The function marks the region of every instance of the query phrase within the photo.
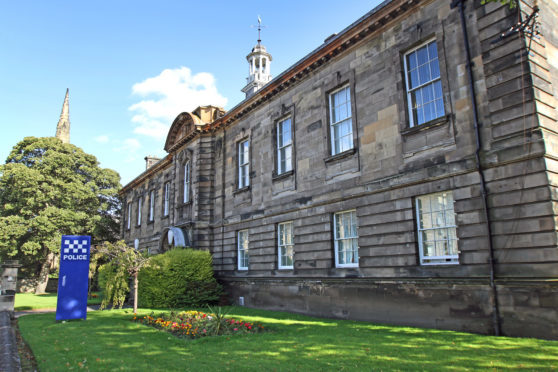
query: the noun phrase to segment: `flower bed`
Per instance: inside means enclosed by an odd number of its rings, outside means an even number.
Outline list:
[[[227,318],[225,313],[219,309],[210,313],[205,313],[197,311],[191,311],[163,313],[156,315],[153,312],[149,315],[142,317],[134,316],[132,320],[173,334],[178,337],[189,338],[193,339],[207,336],[222,335],[227,335],[243,333],[256,333],[264,331],[264,327],[258,323],[252,323],[232,318]]]

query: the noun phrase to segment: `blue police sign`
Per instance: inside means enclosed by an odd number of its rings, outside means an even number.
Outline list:
[[[60,263],[57,304],[56,320],[82,319],[86,319],[90,252],[90,244],[91,240],[90,236],[81,236],[63,235],[60,254]]]

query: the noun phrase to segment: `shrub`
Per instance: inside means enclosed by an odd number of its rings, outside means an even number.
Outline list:
[[[171,308],[189,306],[201,306],[217,302],[222,292],[222,288],[217,282],[213,275],[212,258],[210,252],[190,249],[176,248],[165,253],[151,257],[149,265],[139,272],[139,290],[138,294],[140,307]]]

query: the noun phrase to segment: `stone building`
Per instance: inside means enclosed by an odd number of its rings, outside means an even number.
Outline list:
[[[212,105],[179,114],[172,124],[164,147],[167,154],[121,190],[125,205],[122,233],[127,242],[155,253],[168,249],[169,245],[186,245],[212,251],[215,271],[235,302],[248,306],[325,316],[506,335],[558,338],[558,254],[556,205],[558,59],[557,4],[552,0],[520,3],[518,8],[460,0],[387,0],[270,81],[250,85],[269,71],[271,56],[259,42],[249,55],[250,69],[245,99],[227,112]]]

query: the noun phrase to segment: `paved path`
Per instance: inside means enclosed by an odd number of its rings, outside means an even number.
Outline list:
[[[10,313],[9,311],[0,311],[0,371],[5,372],[17,372],[21,371],[21,366],[14,329],[12,327]]]

